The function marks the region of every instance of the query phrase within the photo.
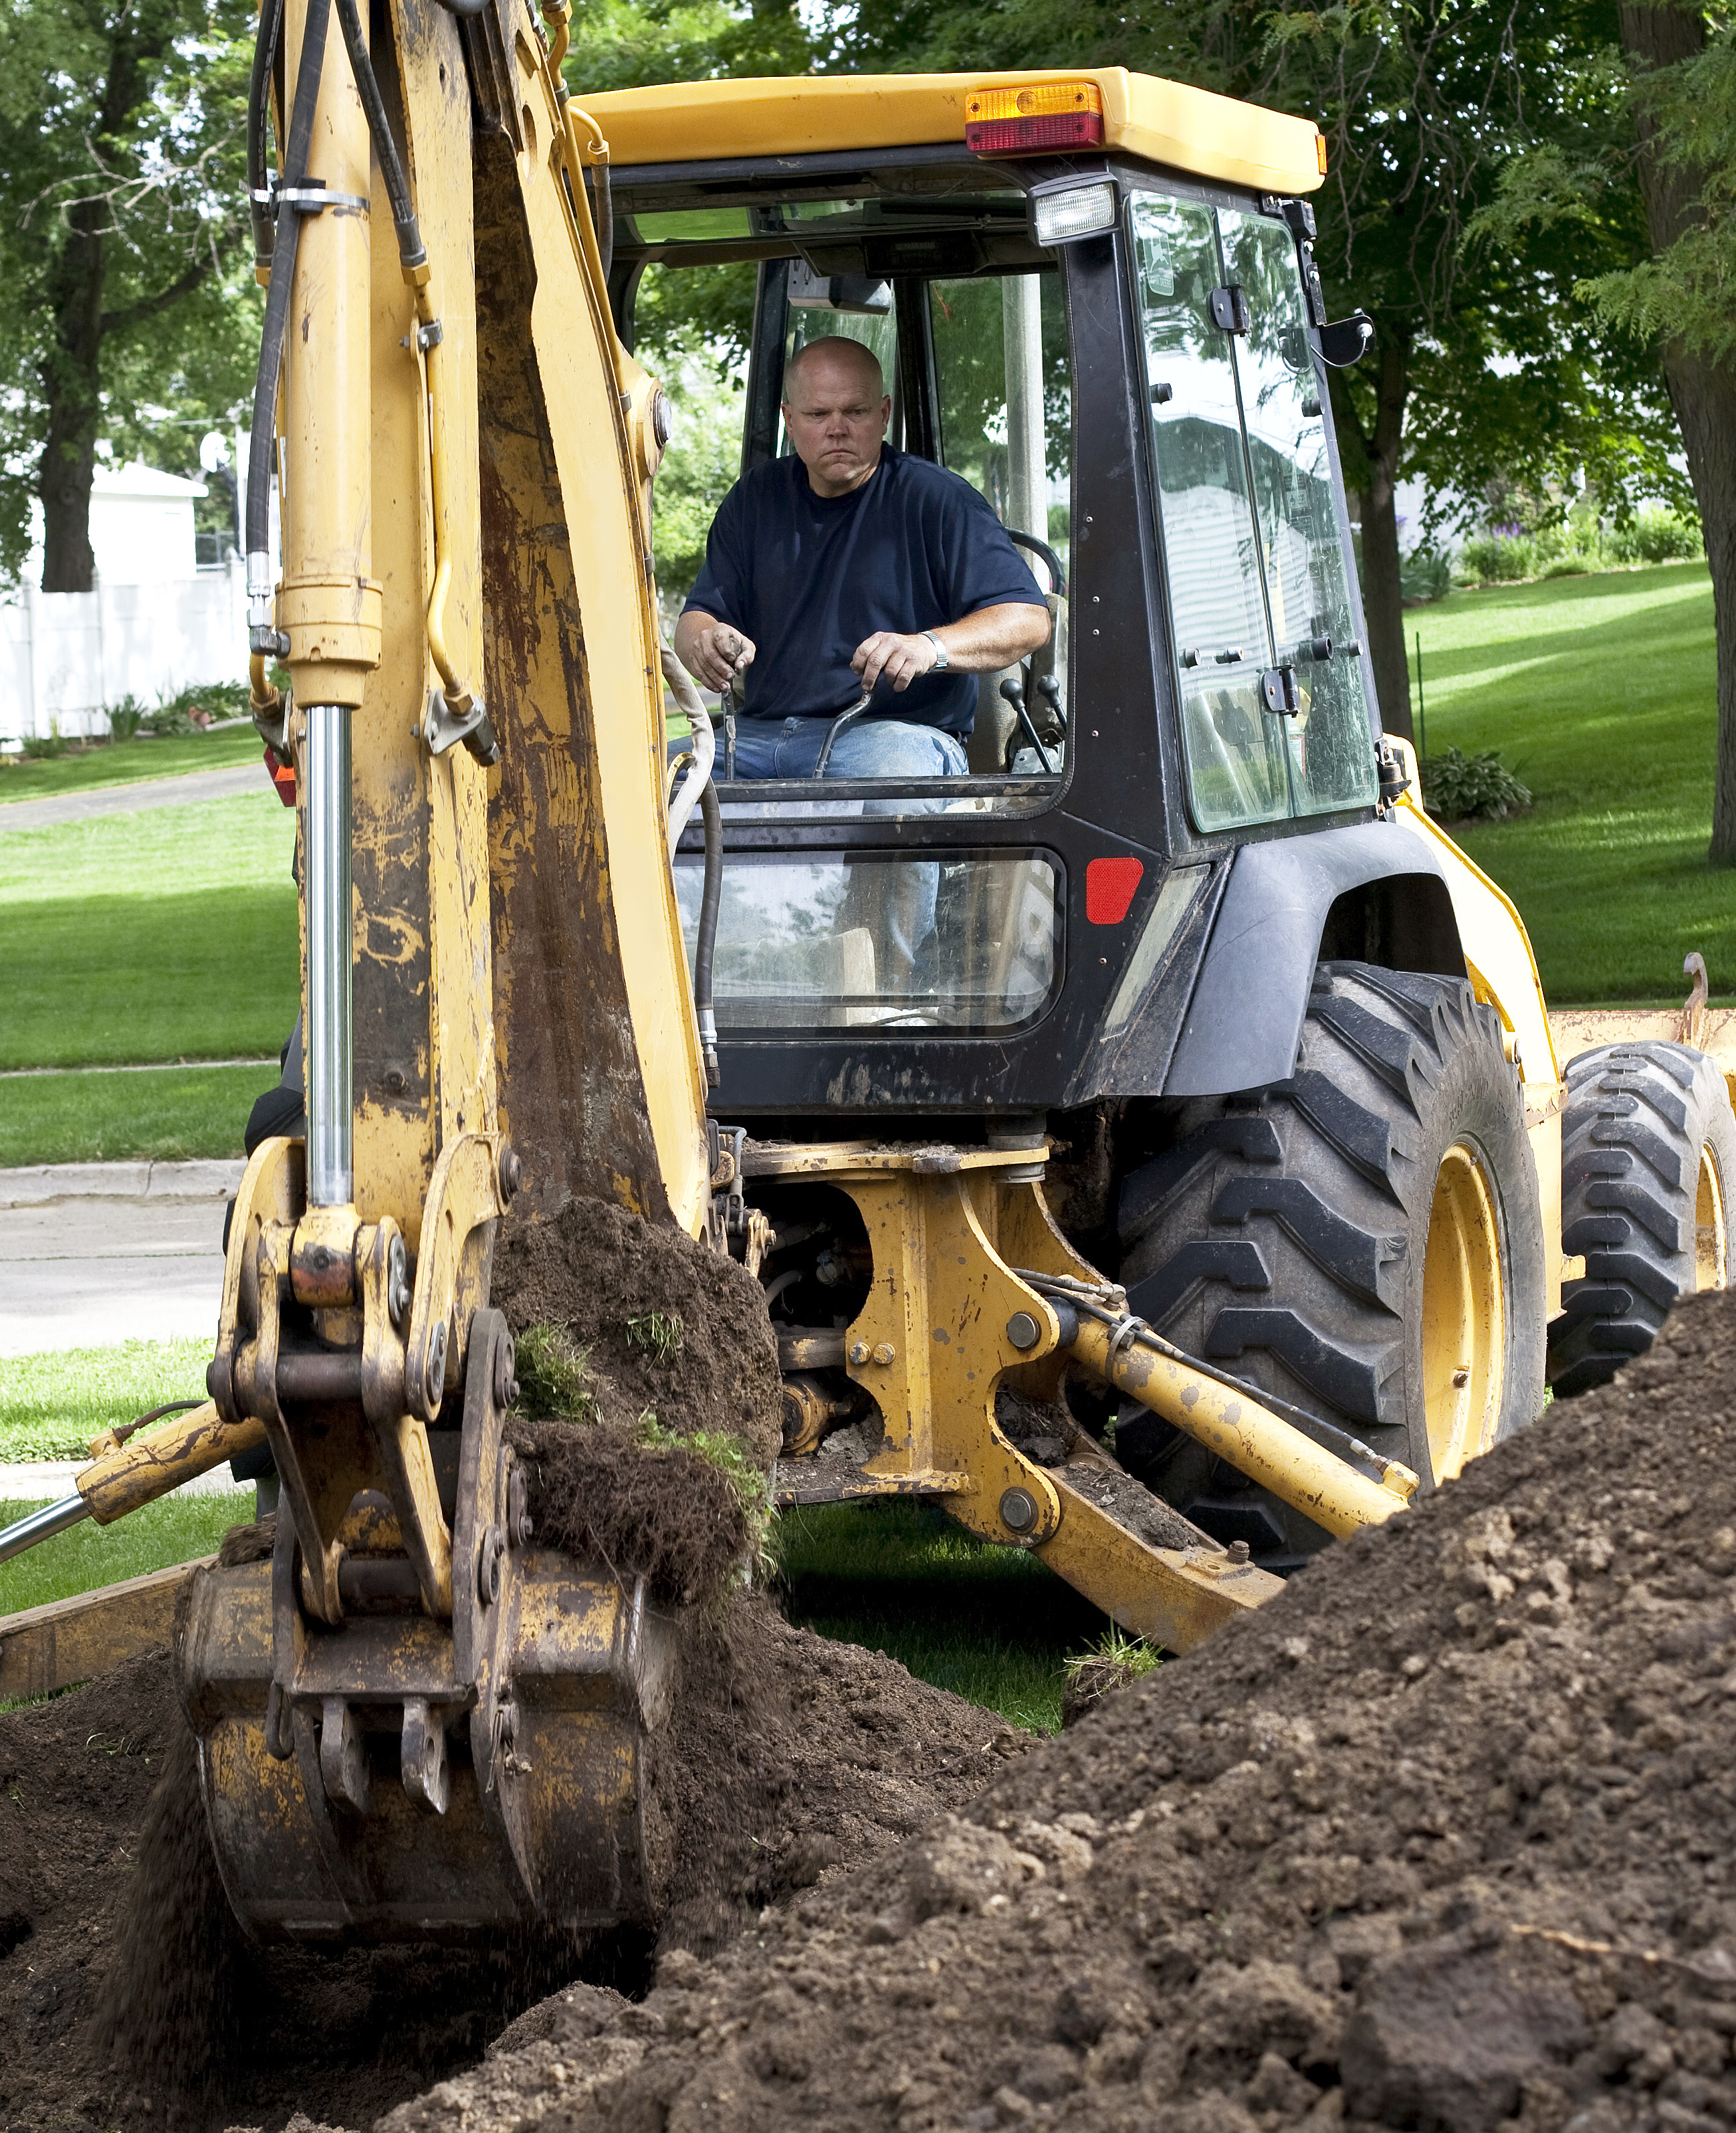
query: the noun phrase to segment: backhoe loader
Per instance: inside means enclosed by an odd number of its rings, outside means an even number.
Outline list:
[[[280,1489],[273,1557],[195,1576],[176,1649],[217,1858],[238,1916],[265,1938],[454,1938],[655,1918],[661,1896],[653,1759],[680,1625],[608,1568],[539,1543],[503,1422],[516,1394],[513,1337],[489,1295],[496,1235],[583,1199],[612,1200],[737,1258],[762,1282],[784,1379],[780,1503],[924,1500],[988,1542],[1032,1552],[1126,1629],[1181,1651],[1270,1596],[1312,1548],[1392,1514],[1541,1410],[1550,1372],[1573,1389],[1639,1349],[1679,1291],[1722,1282],[1736,1140],[1724,1083],[1701,1054],[1664,1042],[1603,1047],[1562,1076],[1526,932],[1508,901],[1421,811],[1409,747],[1382,735],[1330,414],[1330,373],[1363,353],[1368,322],[1327,317],[1311,244],[1325,146],[1313,123],[1119,70],[715,83],[569,96],[565,1],[266,0],[253,89],[255,229],[268,308],[256,407],[248,558],[256,718],[297,782],[305,1124],[255,1149],[234,1203],[208,1407],[97,1460],[58,1519],[113,1515],[215,1461],[267,1446]],[[680,408],[632,354],[641,304],[703,276],[750,316],[741,465],[779,453],[783,367],[821,334],[866,340],[892,382],[894,441],[972,479],[1047,580],[1048,643],[981,689],[967,775],[934,779],[737,779],[732,706],[688,705],[672,768],[652,546],[653,481]],[[888,901],[921,869],[935,915],[914,964],[887,951]],[[275,449],[283,494],[281,577],[267,552],[263,482]]]

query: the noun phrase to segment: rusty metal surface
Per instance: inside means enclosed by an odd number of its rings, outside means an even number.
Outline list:
[[[106,1524],[168,1494],[186,1482],[265,1442],[265,1425],[253,1418],[225,1423],[210,1401],[137,1435],[80,1471],[75,1483],[97,1524]]]

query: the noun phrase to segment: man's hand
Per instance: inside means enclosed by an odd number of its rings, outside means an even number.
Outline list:
[[[934,643],[925,634],[909,635],[882,631],[875,633],[858,647],[853,657],[852,667],[861,676],[864,691],[873,691],[882,674],[891,680],[894,691],[902,693],[912,680],[933,670],[939,658]]]
[[[683,663],[705,686],[721,691],[727,689],[733,676],[752,664],[757,650],[753,642],[733,627],[694,610],[683,614],[676,627],[674,648]]]

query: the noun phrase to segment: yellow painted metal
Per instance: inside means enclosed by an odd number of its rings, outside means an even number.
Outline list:
[[[1408,743],[1389,736],[1388,744],[1400,757],[1411,783],[1393,811],[1396,823],[1423,841],[1442,867],[1473,985],[1479,999],[1496,1005],[1525,1081],[1560,1082],[1560,1062],[1555,1049],[1543,988],[1527,930],[1513,903],[1426,813],[1421,804],[1416,753]]]
[[[651,1150],[641,1150],[628,1120],[529,1116],[517,1095],[512,1046],[517,989],[549,983],[528,923],[500,954],[496,1014],[504,1037],[505,1123],[527,1152],[531,1190],[551,1206],[569,1190],[604,1191],[697,1234],[709,1201],[704,1079],[666,847],[661,651],[641,468],[623,399],[639,373],[616,341],[582,181],[582,164],[604,152],[580,113],[563,108],[540,46],[519,36],[511,54],[522,139],[509,195],[490,177],[482,193],[503,248],[481,264],[493,311],[484,389],[493,420],[483,442],[493,564],[498,569],[490,652],[500,679],[490,691],[511,722],[492,848],[497,909],[523,910],[546,895],[534,877],[577,877],[607,959],[608,1008],[628,1019]],[[571,1018],[601,980],[595,957],[558,1009]]]
[[[1186,1364],[1140,1345],[1113,1346],[1110,1327],[1099,1322],[1082,1317],[1071,1353],[1085,1368],[1157,1413],[1327,1531],[1342,1538],[1405,1509],[1417,1478],[1394,1463],[1386,1465],[1386,1482],[1376,1482],[1326,1452],[1250,1396],[1225,1386]]]
[[[79,1471],[75,1484],[97,1524],[106,1524],[173,1491],[183,1484],[265,1442],[264,1423],[252,1418],[226,1423],[209,1400],[136,1436]]]
[[[847,1371],[877,1402],[886,1444],[847,1490],[849,1500],[918,1493],[935,1498],[968,1529],[998,1543],[1026,1547],[1124,1628],[1179,1652],[1282,1589],[1280,1582],[1250,1566],[1237,1565],[1202,1534],[1197,1548],[1155,1548],[1116,1522],[1065,1476],[1029,1461],[1007,1438],[995,1418],[996,1392],[1008,1375],[1030,1391],[1048,1365],[1056,1381],[1064,1362],[1056,1312],[1008,1264],[1097,1281],[1053,1225],[1036,1183],[997,1174],[1029,1168],[1030,1151],[826,1144],[754,1149],[749,1171],[757,1177],[821,1177],[849,1194],[867,1225],[874,1265],[869,1298],[845,1332]],[[1022,1347],[1011,1338],[1012,1321],[1027,1316],[1036,1336]]]
[[[1431,1201],[1423,1273],[1421,1351],[1426,1427],[1435,1481],[1450,1480],[1493,1442],[1503,1403],[1507,1339],[1500,1232],[1493,1196],[1482,1158],[1472,1146],[1462,1141],[1448,1148],[1439,1167]]]
[[[1110,1519],[1068,1483],[1064,1473],[1051,1476],[1062,1510],[1056,1531],[1035,1551],[1042,1562],[1100,1607],[1122,1630],[1178,1654],[1189,1650],[1237,1617],[1273,1600],[1284,1590],[1283,1581],[1213,1546],[1181,1550],[1152,1547]]]
[[[1695,1290],[1723,1289],[1727,1284],[1729,1253],[1725,1186],[1710,1144],[1701,1148],[1696,1187],[1695,1218]]]
[[[277,601],[278,625],[291,635],[290,670],[298,703],[357,705],[380,658],[381,591],[373,575],[368,378],[370,341],[369,216],[359,207],[337,205],[307,217],[300,237],[291,326],[286,345],[284,401],[289,445],[283,508],[284,575]],[[367,200],[371,193],[369,137],[341,39],[334,35],[326,42],[308,167],[329,192]],[[286,79],[296,79],[306,14],[305,0],[293,0],[286,10]]]
[[[666,84],[587,95],[586,107],[608,132],[615,163],[622,166],[964,142],[967,101],[974,93],[1066,80],[1091,82],[1101,94],[1108,147],[1194,176],[1277,194],[1312,194],[1322,183],[1315,123],[1117,66],[970,74],[772,78]]]

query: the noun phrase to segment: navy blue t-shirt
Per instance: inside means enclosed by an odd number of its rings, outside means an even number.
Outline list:
[[[792,455],[765,463],[737,481],[719,507],[708,540],[705,562],[685,604],[743,631],[757,647],[746,675],[746,716],[834,715],[859,700],[862,683],[849,665],[858,645],[878,630],[910,633],[940,627],[1002,603],[1045,604],[1034,577],[987,503],[965,480],[939,465],[885,445],[875,472],[857,489],[834,499],[814,493],[804,463]],[[873,715],[932,725],[962,737],[971,731],[977,696],[976,676],[954,672],[917,676],[901,695],[883,677],[877,688]]]

